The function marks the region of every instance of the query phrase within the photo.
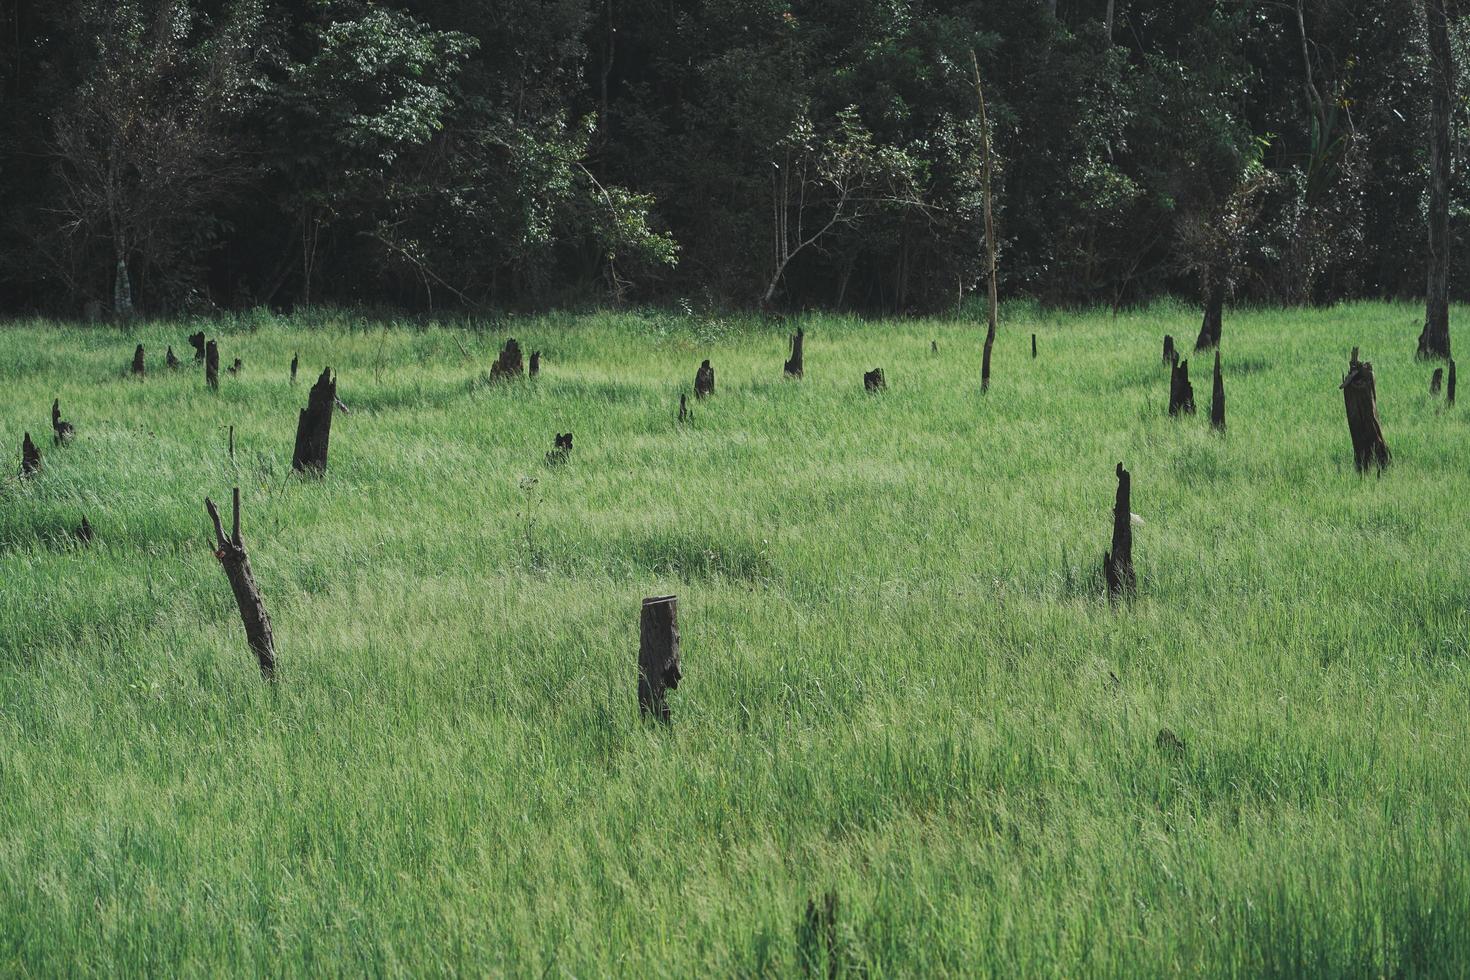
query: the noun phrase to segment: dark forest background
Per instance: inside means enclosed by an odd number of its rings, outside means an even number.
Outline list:
[[[1056,305],[1133,304],[1163,293],[1286,304],[1425,295],[1431,74],[1423,0],[403,0],[0,0],[0,310],[71,315],[324,304],[431,310],[627,301],[902,312],[947,309],[983,285],[982,154],[973,51],[989,107],[1001,293]],[[1450,189],[1452,290],[1464,296],[1467,186],[1457,166]],[[1455,80],[1453,158],[1461,159],[1464,78]],[[1451,10],[1453,52],[1465,41]]]

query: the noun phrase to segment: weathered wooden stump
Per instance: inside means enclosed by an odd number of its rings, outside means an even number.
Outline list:
[[[1114,602],[1131,596],[1136,590],[1136,577],[1132,559],[1131,490],[1131,476],[1119,461],[1116,470],[1118,483],[1113,514],[1113,530],[1111,548],[1104,556],[1103,568],[1109,600]]]
[[[508,338],[497,359],[491,366],[490,380],[499,380],[523,376],[524,371],[523,360],[521,349],[517,341],[513,338]]]
[[[243,367],[242,359],[237,357],[234,360],[232,364],[227,370],[230,375],[238,375],[241,371]]]
[[[1210,414],[1210,420],[1212,428],[1223,431],[1226,427],[1225,414],[1225,394],[1221,364],[1220,350],[1216,347],[1214,360],[1213,387]]]
[[[541,353],[538,351],[533,351],[530,356],[529,360],[528,373],[529,377],[534,378],[539,375]]]
[[[1197,352],[1218,347],[1222,332],[1223,308],[1226,292],[1225,284],[1222,278],[1213,284],[1207,296],[1206,300],[1201,329],[1196,341],[1195,350]]]
[[[558,433],[555,438],[554,449],[546,454],[546,465],[559,465],[567,462],[573,447],[573,434],[569,432],[564,434]]]
[[[54,443],[58,445],[69,440],[74,436],[75,430],[73,424],[62,419],[59,407],[59,399],[53,399],[52,422],[54,437]]]
[[[797,331],[791,338],[791,354],[784,364],[784,376],[802,379],[804,370],[803,357],[804,330],[799,327]]]
[[[1376,405],[1376,386],[1371,363],[1358,361],[1358,348],[1354,347],[1350,359],[1349,371],[1340,386],[1344,396],[1346,414],[1353,446],[1356,469],[1361,473],[1375,464],[1380,471],[1390,463],[1391,454],[1384,440]]]
[[[333,411],[336,403],[336,381],[331,375],[331,368],[325,368],[309,393],[308,406],[300,411],[292,467],[297,472],[311,472],[319,476],[326,471]]]
[[[702,363],[696,374],[694,385],[695,394],[697,399],[704,399],[715,392],[715,372],[707,358]]]
[[[886,380],[882,368],[876,368],[871,371],[865,372],[864,377],[864,387],[866,392],[871,393],[881,392],[886,390]]]
[[[641,712],[665,722],[670,721],[670,711],[666,697],[667,691],[676,689],[682,677],[680,658],[680,639],[677,621],[677,596],[646,597],[641,606],[638,681],[638,698]]]
[[[141,343],[136,346],[131,365],[131,373],[134,375],[144,375],[146,371],[145,356],[144,346]]]
[[[682,424],[688,421],[689,413],[687,406],[687,394],[681,393],[679,403],[678,422]]]
[[[171,345],[167,347],[165,361],[167,369],[178,369],[182,364],[173,351]]]
[[[217,344],[214,340],[208,340],[205,349],[205,371],[206,383],[211,389],[218,390],[219,384],[218,374],[219,366],[219,356]]]
[[[229,458],[234,461],[235,455],[235,426],[230,424],[228,432],[228,440],[227,445]]]
[[[939,351],[936,340],[931,340],[931,356],[938,355]]]
[[[1168,412],[1169,416],[1176,416],[1182,413],[1191,415],[1195,414],[1196,409],[1192,386],[1189,377],[1187,360],[1180,360],[1171,366],[1171,376]]]
[[[86,515],[83,515],[81,523],[76,529],[74,533],[79,542],[84,545],[90,544],[93,540],[94,536],[94,532]]]
[[[20,475],[24,478],[36,474],[41,469],[41,456],[39,450],[32,440],[29,432],[24,432],[22,448],[22,459]]]
[[[1446,405],[1452,407],[1455,401],[1456,383],[1456,368],[1454,359],[1450,359],[1448,366],[1448,373],[1445,391],[1446,395]]]
[[[1172,367],[1178,363],[1179,356],[1175,346],[1174,338],[1170,335],[1165,334],[1163,342],[1162,364],[1163,363]]]
[[[1038,355],[1037,348],[1037,338],[1035,333],[1032,333],[1031,338],[1031,355],[1033,359],[1036,359]]]
[[[206,340],[204,332],[200,331],[188,336],[188,341],[195,351],[195,362],[204,360],[206,356]]]
[[[1436,397],[1440,394],[1444,373],[1444,368],[1436,368],[1432,374],[1430,385],[1430,395]]]
[[[250,648],[257,658],[263,678],[268,681],[274,680],[276,662],[272,627],[253,574],[241,536],[240,525],[240,494],[238,487],[233,489],[233,522],[231,536],[225,537],[219,513],[213,501],[207,497],[205,503],[216,537],[215,555],[224,570],[238,606]]]

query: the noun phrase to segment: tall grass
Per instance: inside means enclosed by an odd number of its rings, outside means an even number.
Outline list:
[[[0,441],[9,456],[0,497],[0,974],[786,975],[829,966],[846,975],[1464,975],[1470,971],[1470,740],[1466,644],[1470,579],[1470,417],[1428,396],[1429,366],[1412,361],[1417,311],[1376,303],[1324,311],[1242,313],[1225,324],[1229,432],[1208,431],[1209,361],[1192,362],[1200,418],[1168,420],[1161,334],[1192,341],[1197,316],[1179,307],[1114,317],[1011,309],[1002,322],[991,392],[977,390],[983,327],[971,322],[807,319],[806,379],[782,380],[788,324],[655,313],[527,317],[493,325],[243,320],[207,327],[245,371],[209,393],[183,339],[193,326],[147,322],[125,332],[28,322],[0,332]],[[277,633],[280,684],[263,686],[212,549],[203,498],[244,495],[244,536]],[[638,720],[634,678],[640,598],[679,594],[685,668],[668,730]],[[1380,477],[1355,474],[1338,385],[1352,345],[1374,364],[1392,467]],[[1098,576],[1119,460],[1133,472],[1139,599],[1110,610]],[[326,364],[341,372],[328,475],[318,482],[289,474],[294,424],[311,379]],[[543,353],[541,378],[506,386],[482,380],[507,335]],[[705,356],[718,370],[718,392],[679,427],[676,402]],[[24,428],[45,453],[37,479],[14,478]],[[79,430],[71,446],[49,445],[51,398]],[[571,429],[576,447],[567,466],[544,466],[554,433]],[[830,891],[838,897],[832,928],[806,916]],[[134,343],[150,352],[146,380],[125,376]],[[862,371],[884,367],[888,393],[864,395]],[[85,513],[97,535],[88,548],[70,537]],[[163,369],[166,343],[187,366]],[[286,383],[297,350],[302,384]]]

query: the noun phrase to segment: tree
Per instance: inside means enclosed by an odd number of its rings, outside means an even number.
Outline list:
[[[1429,125],[1430,172],[1428,218],[1428,263],[1425,324],[1418,340],[1418,356],[1448,358],[1451,352],[1449,328],[1449,280],[1450,248],[1449,225],[1450,181],[1452,168],[1451,103],[1455,87],[1455,68],[1450,37],[1448,7],[1452,0],[1421,0],[1426,22],[1430,60],[1431,106]]]

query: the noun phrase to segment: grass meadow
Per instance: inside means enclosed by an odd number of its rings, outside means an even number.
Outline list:
[[[1190,359],[1199,417],[1168,419],[1162,334],[1191,349],[1199,315],[1183,306],[1112,315],[1004,310],[990,392],[978,391],[983,322],[807,318],[804,380],[782,380],[790,324],[666,313],[547,315],[480,324],[247,317],[201,325],[244,370],[208,392],[180,321],[120,329],[19,321],[0,335],[0,973],[7,975],[1023,976],[1466,976],[1470,961],[1470,404],[1447,410],[1412,355],[1422,309],[1371,303],[1323,310],[1238,312],[1224,324],[1228,433],[1209,431],[1210,361]],[[276,630],[278,684],[261,682],[213,546],[203,500],[242,488],[244,538]],[[668,729],[638,718],[635,683],[639,601],[678,594],[684,671]],[[1373,363],[1392,466],[1379,477],[1355,473],[1339,386],[1352,345]],[[336,416],[325,479],[290,474],[294,428],[310,382],[330,364],[350,414]],[[1099,576],[1120,460],[1132,471],[1138,599],[1110,609]],[[543,355],[539,379],[491,386],[483,376],[507,335]],[[717,369],[717,393],[680,426],[676,403],[704,357]],[[41,474],[17,478],[24,429],[43,450]],[[50,445],[52,398],[78,431],[71,445]],[[555,433],[571,429],[576,446],[566,466],[544,465]],[[882,366],[889,391],[865,395],[862,371]],[[135,343],[148,351],[146,379],[126,375]],[[84,514],[96,532],[86,548],[71,536]],[[163,368],[169,343],[186,366]]]

